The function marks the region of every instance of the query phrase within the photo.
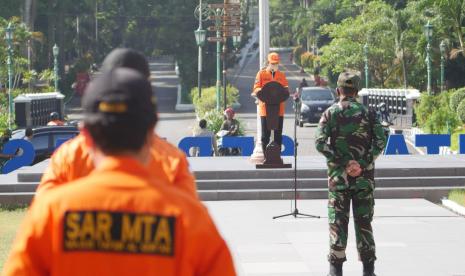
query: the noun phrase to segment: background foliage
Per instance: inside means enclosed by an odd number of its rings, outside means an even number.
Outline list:
[[[98,66],[111,50],[118,47],[129,47],[141,51],[149,58],[164,55],[174,56],[178,63],[181,81],[186,92],[197,85],[197,47],[193,31],[198,28],[198,21],[194,16],[194,10],[199,1],[174,0],[166,1],[140,0],[84,0],[80,1],[64,0],[0,0],[0,37],[5,37],[5,27],[10,22],[15,26],[14,41],[15,88],[26,90],[32,88],[29,84],[35,81],[34,77],[43,78],[40,90],[51,90],[43,88],[53,81],[53,60],[52,47],[56,44],[60,49],[59,57],[60,91],[70,95],[73,91],[71,87],[78,73],[89,71],[94,63]],[[204,49],[203,85],[213,85],[216,67],[216,45],[208,42]],[[6,45],[4,39],[0,39],[0,60],[6,61]],[[6,66],[0,66],[0,83],[3,87],[7,81]],[[248,13],[250,0],[243,0],[243,14]],[[249,30],[248,17],[244,15],[243,34]],[[235,59],[234,55],[230,54],[227,57],[227,65],[232,66]],[[204,4],[219,2],[214,0],[203,0]],[[202,27],[206,28],[213,23],[206,21]],[[228,41],[228,48],[232,49],[232,41]],[[247,42],[244,34],[243,44]],[[30,55],[28,59],[28,48]]]
[[[120,0],[84,0],[80,1],[64,0],[0,0],[1,12],[0,28],[7,20],[14,22],[18,29],[16,33],[18,49],[25,57],[27,43],[20,37],[33,36],[32,47],[32,67],[38,70],[53,67],[52,47],[56,43],[60,48],[59,59],[62,73],[66,69],[66,73],[71,74],[70,79],[75,78],[74,73],[89,69],[89,65],[94,62],[99,64],[107,53],[117,47],[129,47],[142,51],[148,58],[160,55],[173,55],[178,62],[182,80],[189,90],[196,82],[196,74],[192,74],[197,69],[197,47],[193,31],[198,28],[198,21],[194,16],[194,10],[199,1],[173,0],[168,1],[134,0],[130,1]],[[210,75],[214,78],[215,62],[215,45],[207,42],[204,69],[205,84],[211,84]],[[243,0],[244,14],[248,11],[249,1]],[[249,29],[248,20],[244,20],[244,34]],[[70,82],[63,84],[63,90],[69,90]],[[211,0],[203,0],[204,4],[218,2]],[[212,22],[204,22],[204,28],[208,27]],[[21,30],[27,30],[27,34],[22,35]],[[85,65],[80,68],[76,68],[77,64]],[[68,70],[72,66],[75,70]],[[2,42],[0,47],[4,46]]]
[[[271,0],[271,20],[272,46],[296,46],[299,50],[293,54],[297,64],[312,69],[301,62],[301,55],[307,51],[321,57],[321,72],[334,84],[339,73],[348,68],[355,69],[364,72],[364,58],[363,45],[368,44],[368,61],[370,77],[370,87],[387,88],[411,87],[426,91],[426,39],[424,33],[424,26],[429,20],[433,26],[432,52],[433,70],[433,84],[435,91],[439,90],[440,73],[439,68],[441,55],[439,49],[440,41],[445,40],[447,47],[445,56],[446,62],[446,84],[448,88],[456,88],[465,86],[465,53],[464,49],[465,11],[465,0],[370,0],[336,0],[295,1],[291,0]]]
[[[191,96],[193,100],[195,107],[195,112],[199,118],[203,118],[206,113],[212,110],[216,110],[216,86],[213,86],[202,89],[202,95],[199,99],[197,87],[191,90]],[[239,96],[239,92],[237,88],[228,84],[227,89],[227,106],[231,106],[235,103],[238,103]],[[223,108],[224,104],[223,98],[223,94],[221,93],[220,107]]]

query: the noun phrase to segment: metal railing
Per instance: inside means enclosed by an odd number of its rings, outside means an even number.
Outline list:
[[[38,93],[22,94],[14,99],[15,109],[15,122],[18,128],[41,126],[46,125],[50,120],[50,112],[57,112],[62,121],[64,117],[64,100],[65,96],[63,94],[56,92],[51,92],[49,93]]]
[[[420,96],[420,92],[415,89],[362,89],[359,94],[362,98],[363,104],[370,108],[377,110],[380,103],[385,103],[387,110],[392,118],[396,118],[393,121],[394,124],[402,127],[411,126],[414,122],[414,103]]]

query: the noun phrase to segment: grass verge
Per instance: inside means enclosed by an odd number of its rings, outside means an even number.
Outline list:
[[[456,189],[449,192],[448,199],[457,203],[465,207],[465,189]]]
[[[0,271],[2,271],[4,263],[8,255],[10,248],[11,244],[22,221],[27,210],[23,207],[17,206],[0,206],[0,267]]]

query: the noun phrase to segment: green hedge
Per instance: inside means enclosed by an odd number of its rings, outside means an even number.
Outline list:
[[[200,99],[198,93],[198,88],[193,88],[191,91],[191,95],[193,103],[195,107],[195,111],[198,117],[203,118],[206,112],[216,109],[216,86],[206,88],[202,88],[202,95]],[[234,103],[237,103],[239,98],[239,92],[237,88],[229,85],[227,87],[227,105],[230,106]],[[221,111],[223,108],[223,89],[221,89],[220,98],[220,103]]]
[[[215,110],[210,110],[212,111],[207,111],[202,118],[206,120],[207,122],[207,128],[216,134],[220,129],[224,119],[223,113]]]
[[[453,92],[450,98],[450,106],[451,110],[456,111],[461,101],[465,99],[465,88],[461,88],[463,89],[455,90],[457,91]]]
[[[206,120],[207,122],[207,128],[212,131],[212,132],[217,133],[220,131],[222,124],[224,120],[224,116],[223,113],[215,110],[211,110],[206,112],[202,118]],[[243,121],[236,117],[235,119],[239,121],[239,126],[238,135],[241,136],[245,133]],[[198,127],[197,125],[194,127]]]
[[[221,95],[220,102],[221,110],[219,111],[216,110],[216,86],[205,88],[202,89],[202,96],[200,99],[198,96],[198,89],[194,87],[191,91],[191,95],[193,102],[195,106],[195,111],[198,118],[207,120],[207,128],[215,133],[219,131],[224,120],[223,110],[223,93],[221,90]],[[228,107],[232,106],[233,103],[237,103],[239,99],[239,92],[237,88],[229,85],[227,87],[227,99]],[[244,130],[242,122],[236,117],[240,124],[239,131],[239,135],[244,135]],[[198,127],[197,123],[194,127]]]
[[[450,101],[453,90],[443,92],[437,95],[429,95],[426,93],[422,93],[419,103],[416,105],[415,110],[419,126],[426,132],[432,134],[443,134],[449,131],[453,132],[460,124],[460,121],[458,120],[457,113],[450,108]]]
[[[457,116],[459,120],[463,123],[465,123],[465,100],[462,100],[458,106],[457,109]]]

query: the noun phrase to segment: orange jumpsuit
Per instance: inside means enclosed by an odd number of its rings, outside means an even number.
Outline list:
[[[35,199],[13,245],[2,275],[103,275],[174,275],[233,276],[235,272],[231,256],[226,244],[219,234],[206,209],[199,201],[158,179],[154,178],[147,168],[134,159],[126,157],[107,157],[97,169],[88,176],[51,190]]]
[[[288,88],[288,82],[284,73],[280,71],[275,71],[274,78],[271,71],[267,70],[267,68],[264,68],[258,72],[255,81],[253,89],[253,94],[255,94],[265,86],[269,81],[275,81],[281,84],[284,88]],[[265,103],[259,100],[259,117],[266,117],[266,110]],[[285,107],[285,103],[283,101],[280,106],[279,116],[284,116]]]
[[[78,136],[60,146],[52,156],[49,165],[45,171],[37,190],[37,195],[41,195],[44,191],[56,186],[69,182],[88,175],[94,168],[93,163],[84,139],[83,134]],[[150,171],[153,176],[165,182],[173,185],[188,193],[197,199],[198,197],[196,189],[195,178],[189,170],[189,166],[184,153],[163,139],[156,135],[154,135],[151,148],[152,156],[152,160],[150,164]]]

